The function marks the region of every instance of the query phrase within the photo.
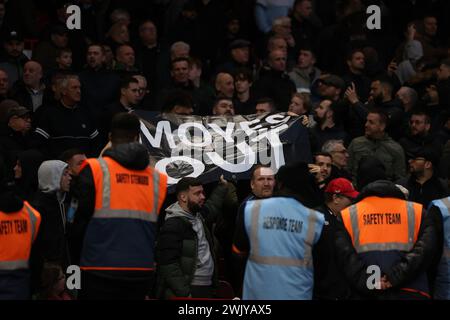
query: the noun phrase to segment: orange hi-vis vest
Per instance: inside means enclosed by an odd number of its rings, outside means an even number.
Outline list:
[[[135,270],[148,271],[154,269],[154,248],[156,237],[156,223],[158,215],[165,198],[167,189],[167,176],[150,167],[143,170],[131,170],[122,166],[111,158],[106,157],[86,160],[92,171],[95,187],[95,211],[86,231],[81,258],[82,269],[89,270]]]
[[[346,209],[341,212],[344,224],[350,235],[355,248],[358,253],[374,251],[387,251],[391,250],[404,251],[410,251],[416,242],[421,222],[422,209],[422,205],[415,203],[393,198],[388,198],[368,197],[362,201]]]
[[[5,213],[0,211],[0,271],[12,271],[24,269],[28,269],[29,265],[29,260],[32,244],[36,238],[39,228],[41,220],[40,214],[25,201],[21,210],[14,213]]]
[[[357,253],[369,264],[377,264],[383,271],[383,268],[389,268],[400,261],[402,254],[411,250],[414,246],[417,240],[421,223],[423,206],[420,204],[399,199],[391,198],[382,198],[373,196],[364,199],[356,204],[349,207],[341,212],[342,219],[346,229],[350,235],[354,247]],[[428,284],[424,273],[402,290],[413,291],[428,297]]]

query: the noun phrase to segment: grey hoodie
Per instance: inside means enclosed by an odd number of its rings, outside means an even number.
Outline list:
[[[423,48],[421,43],[417,40],[413,40],[408,42],[405,46],[403,57],[404,60],[399,64],[398,68],[395,72],[400,81],[402,85],[406,82],[412,77],[416,74],[415,66],[418,60],[420,60],[423,56]]]
[[[65,169],[67,168],[68,164],[62,161],[56,160],[50,160],[42,163],[38,170],[39,190],[44,193],[48,194],[52,193],[56,193],[56,197],[59,204],[61,216],[63,224],[65,231],[66,220],[66,216],[64,202],[66,194],[65,192],[61,191],[61,179],[63,175]]]
[[[44,193],[51,193],[60,190],[61,180],[64,170],[68,165],[68,164],[62,161],[56,160],[49,160],[51,161],[46,161],[41,164],[38,171],[39,189],[41,191]]]
[[[212,284],[212,279],[214,271],[214,262],[210,247],[205,232],[201,218],[200,213],[192,214],[182,209],[177,201],[166,209],[166,220],[176,217],[182,217],[187,219],[192,225],[193,230],[197,233],[197,244],[198,248],[197,257],[197,265],[191,285],[200,286],[208,286]]]

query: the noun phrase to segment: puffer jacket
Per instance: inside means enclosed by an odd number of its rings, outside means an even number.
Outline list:
[[[190,295],[190,286],[194,276],[198,263],[198,253],[199,249],[197,232],[193,229],[193,224],[200,220],[205,234],[214,263],[213,282],[213,287],[217,287],[218,281],[218,266],[216,258],[215,245],[211,232],[212,225],[221,213],[223,201],[227,192],[227,188],[220,184],[214,191],[206,202],[200,213],[195,216],[188,217],[189,213],[183,211],[177,202],[167,209],[166,219],[160,231],[157,242],[156,251],[157,266],[156,297],[167,299],[171,297],[185,297]]]
[[[349,284],[354,292],[354,296],[364,299],[398,299],[402,294],[399,289],[418,275],[426,271],[430,268],[438,246],[438,239],[436,227],[438,219],[435,214],[422,214],[422,220],[417,240],[413,248],[410,252],[404,254],[401,260],[395,265],[388,270],[382,270],[394,288],[384,291],[367,289],[367,281],[371,275],[366,272],[368,267],[355,250],[350,236],[345,227],[340,216],[338,218],[338,222],[336,226],[335,240],[337,265],[344,274]],[[404,200],[404,195],[392,182],[380,180],[370,184],[364,188],[356,200],[358,202],[368,197],[375,196],[385,198],[395,198]]]

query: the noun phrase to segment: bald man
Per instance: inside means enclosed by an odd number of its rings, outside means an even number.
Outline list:
[[[20,105],[25,107],[34,112],[42,105],[44,94],[45,86],[42,82],[43,74],[43,70],[41,64],[35,61],[30,60],[24,65],[23,74],[22,80],[15,84],[11,91],[11,98],[17,101]]]
[[[134,50],[131,46],[127,45],[122,45],[116,49],[116,59],[119,65],[118,66],[119,69],[123,69],[127,71],[134,71],[135,69],[134,64],[135,66],[135,54]]]
[[[234,86],[234,79],[230,74],[226,73],[219,73],[216,78],[215,85],[217,96],[220,97],[233,98],[234,94],[235,87]]]

